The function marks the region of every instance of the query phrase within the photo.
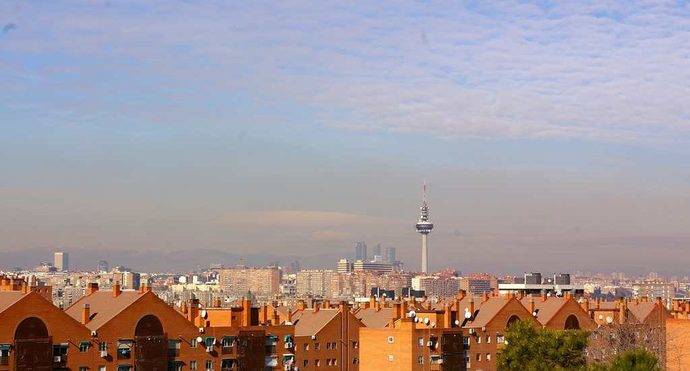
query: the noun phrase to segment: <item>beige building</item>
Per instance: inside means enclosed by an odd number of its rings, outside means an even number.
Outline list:
[[[333,277],[338,274],[331,270],[301,270],[303,271],[297,272],[295,281],[297,297],[306,297],[310,296],[317,297],[329,298],[332,296],[331,285]]]
[[[276,267],[272,267],[260,268],[239,266],[241,267],[225,268],[220,270],[219,277],[219,284],[222,290],[227,294],[238,298],[243,296],[250,292],[255,297],[260,300],[274,299],[280,292],[281,271]]]

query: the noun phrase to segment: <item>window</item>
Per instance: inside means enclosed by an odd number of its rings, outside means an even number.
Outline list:
[[[106,342],[103,342],[99,343],[99,351],[107,351],[107,344]]]
[[[321,366],[320,365],[320,361],[321,360],[318,359],[314,360],[314,365],[317,367]]]
[[[417,363],[421,365],[424,364],[424,357],[422,356],[418,356],[417,361]]]
[[[190,365],[190,370],[195,371],[197,370],[197,362],[196,360],[192,360],[191,362],[190,360],[189,367]]]
[[[232,359],[223,359],[221,362],[221,370],[224,371],[233,369],[235,366],[236,361]]]
[[[477,344],[481,344],[482,342],[482,338],[481,336],[477,336],[476,338],[477,342]]]
[[[319,350],[320,348],[320,343],[316,342],[315,344],[314,342],[314,350]]]
[[[337,342],[332,342],[331,347],[331,349],[337,349]]]
[[[481,362],[482,358],[482,354],[481,353],[477,353],[476,356],[476,361]]]
[[[352,348],[354,349],[358,349],[358,341],[352,341]]]
[[[179,355],[181,345],[181,341],[179,340],[169,340],[168,343],[168,353],[169,357],[178,357]]]
[[[424,346],[425,342],[423,337],[420,337],[418,340],[418,345],[420,346]]]
[[[307,351],[309,350],[309,345],[310,344],[306,343],[304,345],[304,350]]]
[[[224,348],[230,348],[232,347],[235,340],[236,339],[232,336],[223,336],[221,342],[221,346]]]
[[[132,366],[130,365],[118,365],[117,371],[132,371]]]
[[[309,362],[309,361],[305,359],[303,362],[303,366],[306,367],[308,366]]]
[[[487,361],[491,361],[491,354],[489,353],[486,354],[486,359]]]
[[[394,355],[388,355],[388,360],[389,362],[393,362],[394,360]]]
[[[0,344],[0,365],[8,365],[9,363],[9,352],[11,348],[11,344]]]
[[[356,365],[359,364],[359,360],[358,357],[354,357],[352,363],[352,364]]]
[[[196,338],[193,338],[190,343],[190,347],[192,348],[196,348],[198,346],[197,342],[198,343]]]
[[[206,337],[204,341],[205,348],[206,347],[213,347],[215,344],[215,338],[213,337]]]
[[[486,337],[486,342],[487,344],[491,343],[491,337],[492,336],[488,335]]]
[[[133,343],[131,340],[120,340],[122,341],[118,341],[117,356],[118,359],[129,359],[131,356],[131,351]]]
[[[91,345],[89,341],[80,341],[79,346],[79,352],[81,352],[82,353],[87,352]]]
[[[53,350],[54,362],[58,363],[62,363],[66,362],[66,358],[68,351],[68,344],[63,343],[61,344],[57,344],[53,345]]]
[[[504,343],[504,341],[505,339],[503,335],[497,334],[496,337],[496,342],[500,344],[500,343]]]
[[[80,366],[79,369],[79,371],[88,371],[89,369],[89,368],[84,366]]]
[[[207,360],[206,363],[206,371],[213,371],[213,361],[211,360]]]
[[[106,366],[102,365],[100,366],[98,366],[98,371],[106,371]]]

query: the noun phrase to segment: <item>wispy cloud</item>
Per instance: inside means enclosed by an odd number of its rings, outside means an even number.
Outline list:
[[[87,80],[91,69],[101,73],[114,64],[125,81],[135,81],[130,89],[162,95],[172,105],[123,103],[120,108],[145,119],[158,109],[163,116],[216,118],[221,122],[234,108],[219,108],[210,114],[202,99],[189,98],[184,89],[226,97],[241,92],[256,98],[246,116],[266,114],[277,100],[308,109],[322,125],[370,131],[422,132],[451,137],[582,138],[609,141],[669,139],[690,133],[690,110],[686,101],[690,94],[690,12],[687,2],[528,3],[518,2],[451,4],[409,3],[362,3],[332,4],[308,2],[275,3],[271,2],[198,3],[159,1],[155,2],[122,2],[76,8],[70,4],[26,5],[17,16],[25,25],[0,44],[0,50],[17,54],[42,52],[67,54],[93,61],[85,66],[82,89],[105,94],[105,88]],[[115,110],[102,101],[86,95],[85,109]]]

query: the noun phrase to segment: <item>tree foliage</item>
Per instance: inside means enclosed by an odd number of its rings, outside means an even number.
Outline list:
[[[588,342],[588,332],[579,330],[552,330],[535,327],[531,321],[519,321],[510,326],[505,335],[506,345],[497,358],[498,369],[502,371],[535,371],[558,370],[599,371],[654,371],[661,370],[658,360],[652,353],[643,349],[633,349],[620,353],[608,363],[603,363],[587,365],[585,353]]]
[[[634,350],[630,350],[620,354],[615,358],[614,358],[606,371],[653,371],[661,369],[657,359],[653,354],[643,349],[636,349]]]
[[[514,370],[538,371],[545,370],[566,370],[583,369],[586,365],[586,360],[584,352],[587,345],[588,332],[579,330],[553,330],[537,328],[529,321],[518,321],[508,328],[505,336],[507,344],[498,357],[498,370]]]

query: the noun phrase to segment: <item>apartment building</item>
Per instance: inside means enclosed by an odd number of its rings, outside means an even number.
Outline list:
[[[276,297],[280,293],[281,271],[276,267],[270,267],[260,268],[239,266],[241,267],[226,268],[219,270],[219,284],[224,293],[232,297],[239,298],[243,297],[250,293],[256,298],[260,300],[270,300]]]

